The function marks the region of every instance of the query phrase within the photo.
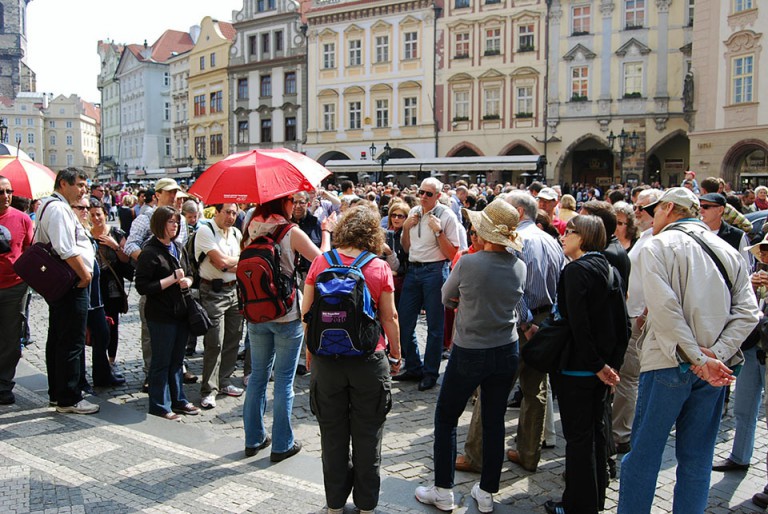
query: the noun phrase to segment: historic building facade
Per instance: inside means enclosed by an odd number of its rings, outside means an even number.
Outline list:
[[[119,180],[125,172],[124,163],[119,161],[120,152],[121,134],[120,85],[115,79],[115,75],[124,47],[109,40],[101,41],[97,45],[97,50],[101,63],[100,72],[97,79],[97,86],[101,95],[101,116],[102,120],[101,143],[101,166],[99,178],[106,180],[112,178]]]
[[[438,155],[437,126],[435,122],[436,60],[440,52],[436,45],[437,27],[433,2],[426,0],[377,1],[364,2],[315,0],[306,16],[308,27],[308,118],[306,154],[322,162],[332,159],[378,159],[387,144],[391,149],[389,158],[434,157]],[[375,155],[369,155],[373,144],[376,148]]]
[[[704,176],[721,176],[733,184],[734,189],[768,183],[768,95],[765,88],[761,92],[760,79],[768,74],[768,54],[764,30],[768,23],[768,5],[757,0],[697,0],[695,6],[692,71],[694,88],[691,93],[694,99],[693,127],[691,133],[691,167]]]
[[[552,0],[549,12],[549,61],[546,140],[549,164],[546,177],[557,182],[585,182],[604,184],[621,181],[661,182],[664,186],[679,183],[689,165],[688,118],[685,111],[684,92],[687,74],[691,66],[692,26],[692,0]]]
[[[188,84],[190,67],[189,50],[171,57],[168,61],[171,78],[171,128],[172,150],[172,161],[179,171],[190,176],[194,159],[191,150],[189,134],[189,89]],[[189,30],[194,41],[200,29],[196,26]]]
[[[101,113],[97,107],[74,94],[69,96],[60,95],[50,100],[45,111],[44,128],[45,164],[53,169],[58,169],[73,166],[83,169],[89,176],[94,177],[99,159],[99,140]]]
[[[26,11],[28,3],[32,0],[0,0],[0,96],[12,99],[20,92],[35,92],[35,73],[26,65],[27,42],[27,28]]]
[[[307,49],[305,34],[306,27],[302,25],[300,3],[293,0],[244,0],[242,9],[234,14],[234,23],[237,33],[230,60],[230,120],[231,141],[230,148],[233,153],[260,148],[283,147],[302,152],[307,122],[307,90],[306,68]]]
[[[45,116],[49,100],[48,95],[44,93],[30,92],[19,92],[13,100],[6,98],[0,98],[0,118],[5,120],[8,127],[7,140],[10,145],[17,146],[31,158],[39,162],[45,162],[45,149],[44,134]]]

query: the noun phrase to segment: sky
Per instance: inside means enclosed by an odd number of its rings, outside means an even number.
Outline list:
[[[133,43],[142,44],[145,38],[150,46],[167,29],[187,31],[208,15],[221,21],[231,21],[233,10],[242,10],[243,0],[132,0],[128,2],[121,0],[31,0],[27,10],[27,63],[37,76],[37,91],[64,95],[77,94],[87,101],[96,103],[100,102],[100,95],[96,85],[100,64],[97,48],[97,41],[110,39],[117,43],[129,44]]]

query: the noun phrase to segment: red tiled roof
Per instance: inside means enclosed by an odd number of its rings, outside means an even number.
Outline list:
[[[14,102],[13,103],[13,99],[10,98],[5,96],[0,95],[0,104],[4,105],[6,107],[12,107]]]
[[[164,62],[174,55],[188,51],[194,47],[194,43],[187,32],[172,30],[166,30],[152,46],[152,52],[151,57],[154,62]]]
[[[101,113],[100,109],[93,104],[87,101],[81,100],[82,107],[85,115],[95,120],[96,124],[100,126],[101,118]]]
[[[217,23],[220,31],[223,36],[229,40],[234,42],[236,35],[236,30],[231,23],[218,21]]]

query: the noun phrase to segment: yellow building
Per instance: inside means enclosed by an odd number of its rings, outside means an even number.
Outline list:
[[[606,185],[612,182],[640,180],[647,182],[659,181],[665,186],[679,183],[689,165],[688,124],[683,102],[685,78],[691,66],[692,18],[692,1],[644,0],[599,1],[594,0],[552,0],[549,14],[550,21],[547,132],[548,179],[558,182],[571,183],[576,182]]]
[[[229,108],[229,89],[227,68],[229,63],[230,49],[235,38],[235,30],[232,24],[215,20],[210,17],[205,17],[200,24],[200,33],[195,45],[189,53],[188,92],[189,123],[188,154],[195,158],[197,166],[204,168],[226,157],[229,149],[229,132],[228,128]]]
[[[720,176],[737,188],[768,184],[768,104],[766,91],[759,88],[761,72],[764,78],[768,72],[768,52],[762,50],[767,41],[763,37],[764,28],[768,23],[768,5],[759,0],[697,0],[695,6],[692,74],[694,87],[689,94],[693,99],[693,129],[691,133],[691,168],[697,171],[699,177]]]
[[[542,153],[545,102],[544,91],[546,68],[546,2],[542,0],[493,1],[483,0],[455,0],[446,3],[443,15],[438,21],[442,58],[438,78],[437,94],[441,124],[438,153],[442,156],[458,156],[537,155]],[[505,172],[487,175],[487,180],[511,181],[520,179],[520,173]]]

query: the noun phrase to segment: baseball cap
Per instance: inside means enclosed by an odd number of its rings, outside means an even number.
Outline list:
[[[557,200],[558,196],[557,192],[553,189],[548,187],[545,187],[540,190],[537,197],[546,200]]]
[[[157,192],[161,191],[180,190],[181,188],[174,179],[170,178],[160,178],[156,183],[154,188]]]
[[[725,207],[726,203],[726,200],[724,196],[718,193],[708,193],[700,196],[699,199],[701,201],[705,201],[716,204],[716,205]]]
[[[652,216],[657,205],[663,202],[676,204],[686,208],[689,208],[694,205],[698,208],[700,205],[699,200],[693,192],[686,188],[682,187],[675,187],[666,190],[658,200],[643,207],[643,210]]]

